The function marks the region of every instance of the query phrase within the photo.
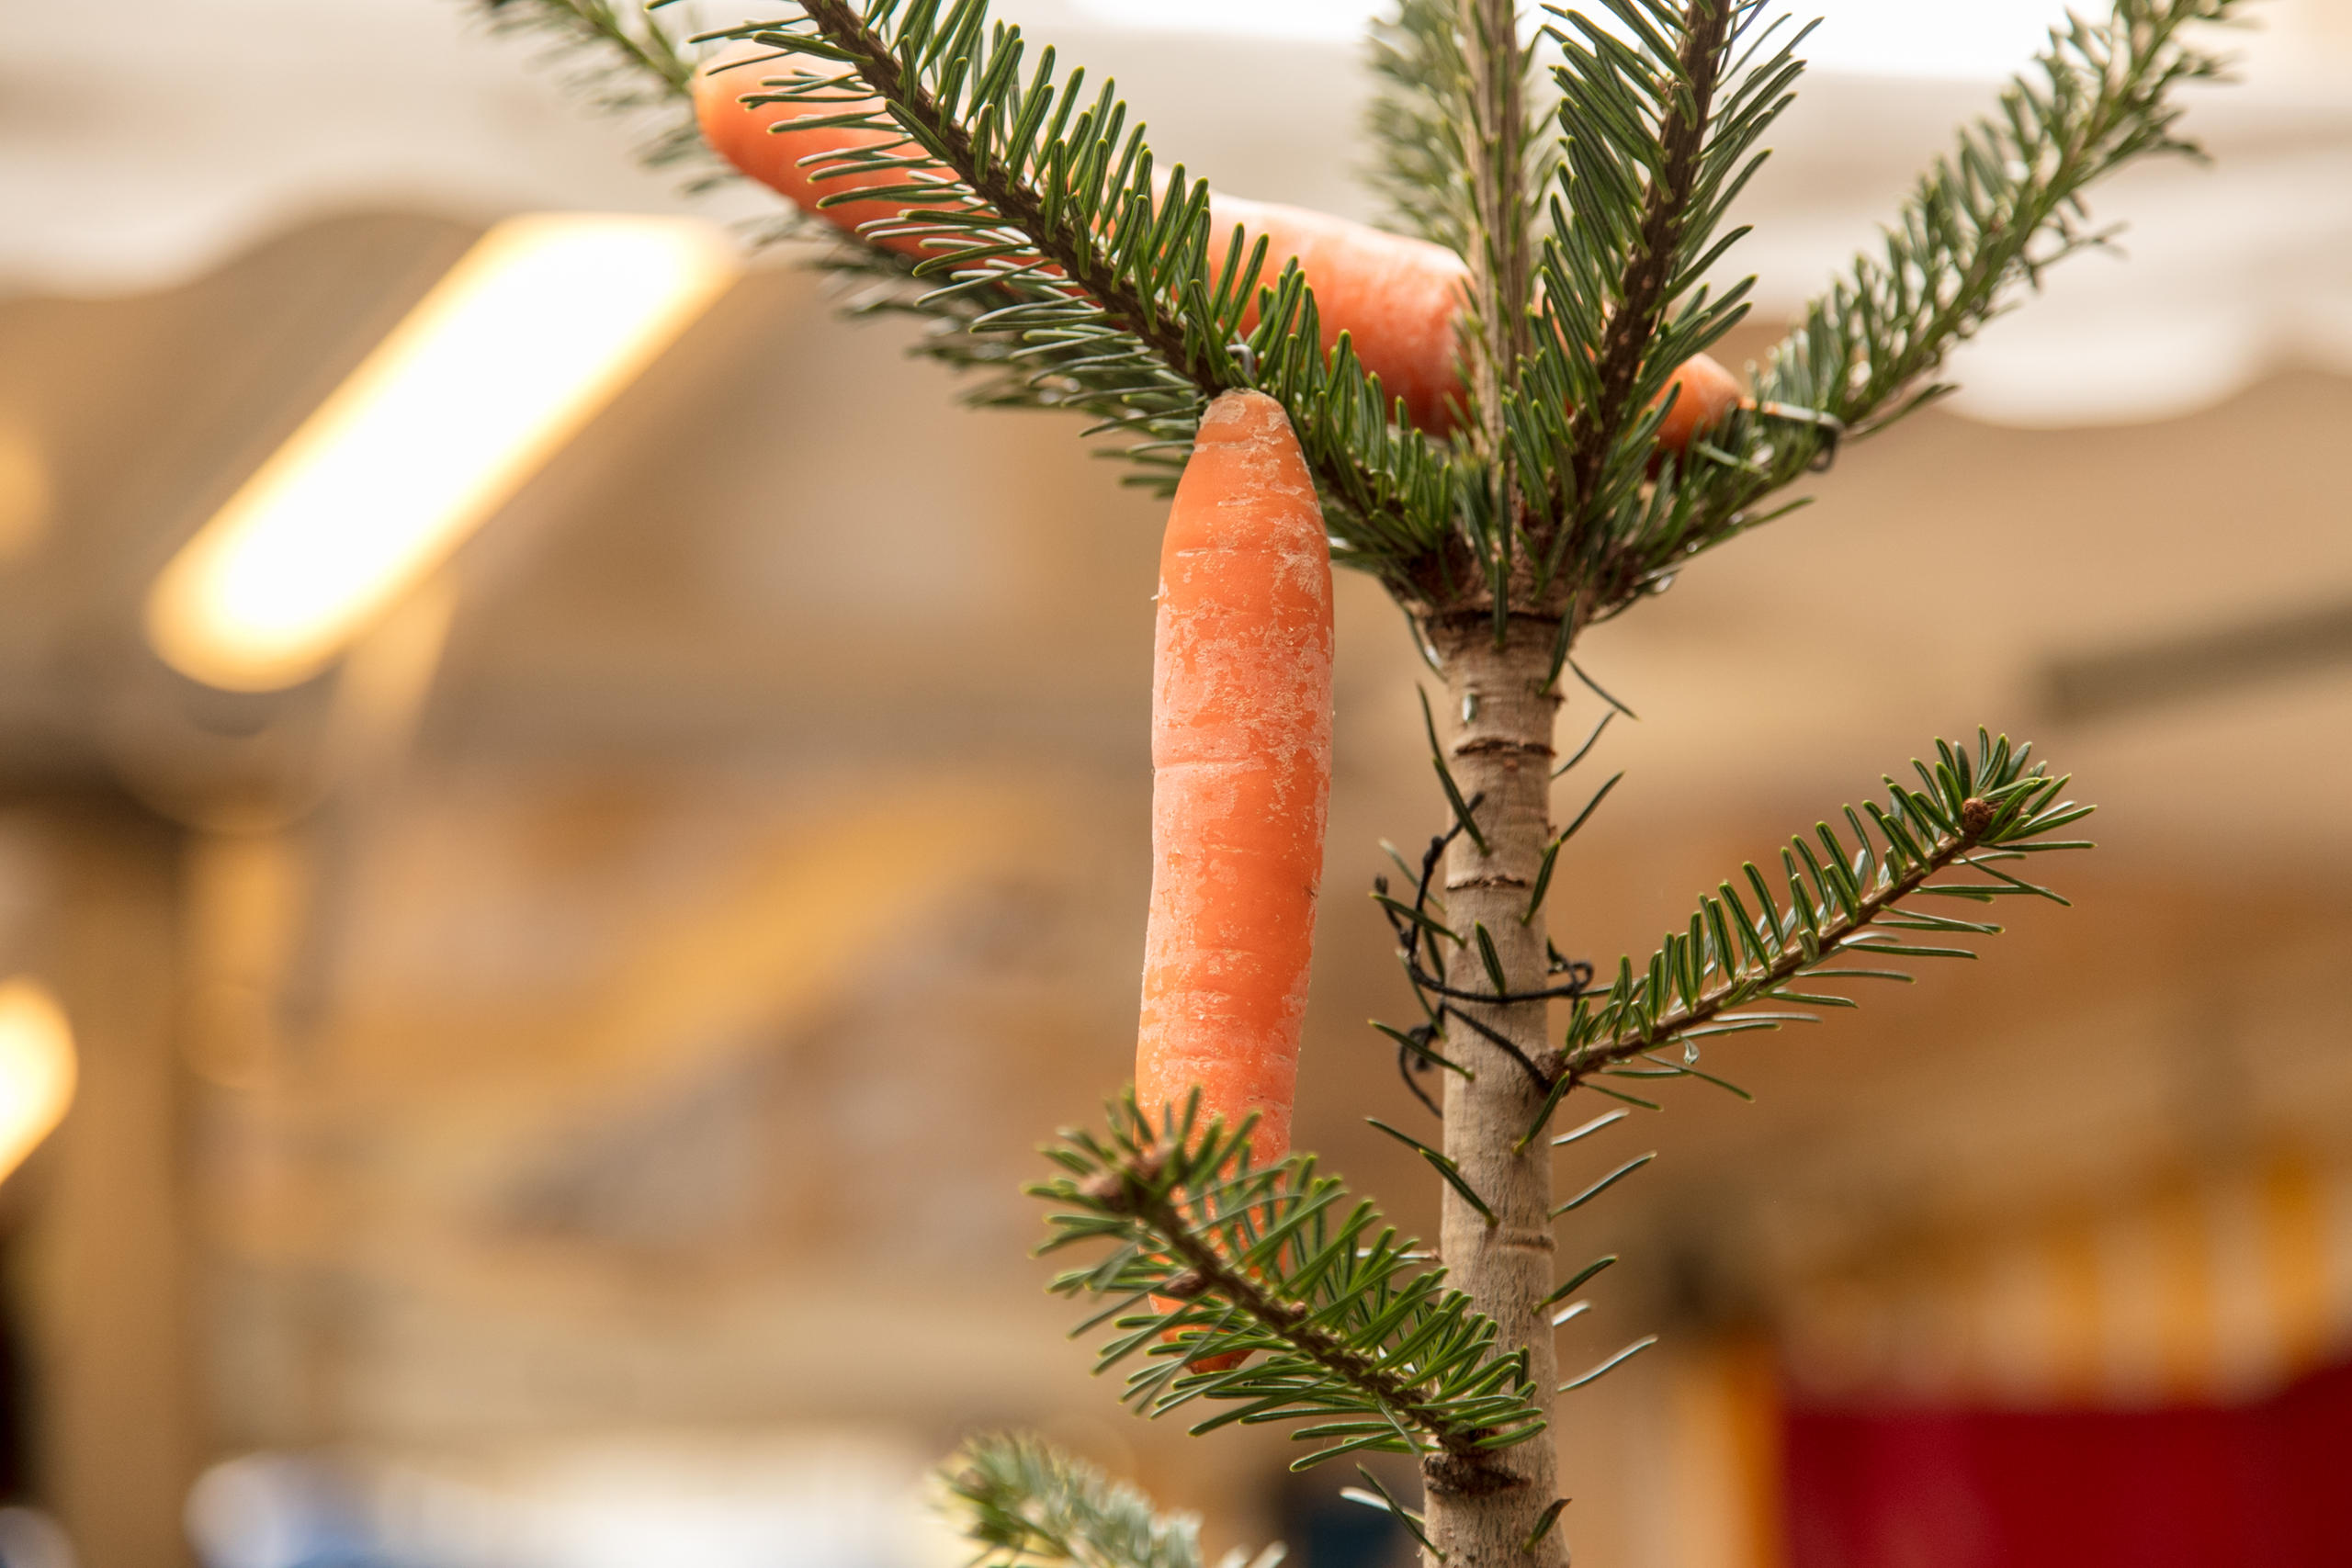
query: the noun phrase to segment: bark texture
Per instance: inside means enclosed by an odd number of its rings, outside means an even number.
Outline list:
[[[1452,955],[1447,980],[1454,989],[1492,992],[1473,931],[1482,925],[1495,944],[1510,992],[1535,991],[1547,986],[1544,919],[1521,923],[1551,827],[1548,807],[1556,694],[1544,690],[1556,631],[1551,625],[1516,617],[1499,647],[1488,617],[1434,632],[1453,710],[1447,761],[1465,798],[1479,800],[1475,815],[1486,850],[1464,834],[1455,839],[1444,869],[1445,920],[1468,944]],[[1528,1069],[1476,1030],[1456,1024],[1446,1032],[1446,1053],[1476,1072],[1475,1079],[1445,1075],[1445,1150],[1498,1218],[1493,1225],[1450,1187],[1444,1193],[1440,1245],[1452,1279],[1499,1326],[1498,1348],[1527,1349],[1529,1372],[1547,1413],[1557,1381],[1553,1337],[1541,1305],[1555,1277],[1550,1148],[1545,1139],[1511,1152],[1542,1106],[1544,1091]],[[1526,1542],[1557,1493],[1555,1443],[1549,1434],[1468,1463],[1448,1455],[1423,1464],[1430,1537],[1452,1568],[1566,1568],[1565,1531],[1555,1528],[1530,1553]],[[1456,1003],[1540,1065],[1549,1050],[1545,1003],[1500,1006]]]
[[[1447,983],[1453,991],[1492,994],[1495,987],[1476,933],[1483,929],[1499,960],[1507,993],[1538,992],[1547,984],[1544,922],[1523,919],[1550,829],[1548,805],[1554,721],[1560,699],[1547,688],[1558,617],[1511,617],[1498,640],[1492,615],[1473,610],[1465,617],[1442,616],[1430,627],[1447,682],[1452,732],[1447,762],[1464,797],[1474,802],[1477,834],[1455,837],[1444,868],[1445,922],[1464,940],[1449,958]],[[1498,1325],[1498,1349],[1521,1352],[1547,1418],[1557,1380],[1553,1338],[1541,1306],[1555,1276],[1549,1143],[1513,1152],[1545,1099],[1536,1069],[1548,1054],[1546,1006],[1542,1002],[1451,1005],[1516,1048],[1517,1056],[1481,1030],[1456,1022],[1445,1031],[1445,1051],[1473,1076],[1445,1075],[1445,1150],[1493,1218],[1449,1187],[1443,1191],[1440,1243],[1452,1282]],[[1468,250],[1476,319],[1464,344],[1498,515],[1510,519],[1519,510],[1503,413],[1524,353],[1530,275],[1523,176],[1524,117],[1517,0],[1456,0],[1470,83],[1473,233]],[[1490,1453],[1433,1455],[1423,1463],[1427,1533],[1448,1568],[1566,1568],[1566,1533],[1556,1528],[1530,1542],[1557,1493],[1555,1448],[1550,1433]]]

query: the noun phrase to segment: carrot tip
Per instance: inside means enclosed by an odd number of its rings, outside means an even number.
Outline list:
[[[1237,445],[1261,440],[1276,434],[1289,435],[1288,417],[1281,403],[1264,392],[1238,388],[1219,394],[1204,412],[1195,438],[1196,445]]]

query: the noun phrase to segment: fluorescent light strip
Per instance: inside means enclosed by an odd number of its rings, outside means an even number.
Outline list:
[[[433,571],[717,298],[736,275],[732,248],[708,226],[689,220],[608,215],[535,215],[503,221],[487,233],[166,566],[150,594],[146,620],[152,645],[173,668],[210,685],[246,692],[282,688],[317,674],[388,607]]]
[[[36,980],[21,976],[0,984],[0,1179],[5,1179],[62,1120],[74,1097],[78,1067],[70,1026],[62,1008],[48,988]]]

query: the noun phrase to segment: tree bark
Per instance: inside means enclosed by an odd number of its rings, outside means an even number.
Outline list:
[[[1491,994],[1496,988],[1476,933],[1483,930],[1501,964],[1505,992],[1537,992],[1548,983],[1544,922],[1523,919],[1549,833],[1549,783],[1557,695],[1547,688],[1557,617],[1511,616],[1499,640],[1490,612],[1440,617],[1430,628],[1446,680],[1453,735],[1446,761],[1464,798],[1473,801],[1477,833],[1454,838],[1444,868],[1445,921],[1464,941],[1448,959],[1447,985],[1455,991]],[[1490,1216],[1448,1185],[1442,1196],[1441,1251],[1453,1282],[1498,1325],[1498,1350],[1524,1352],[1527,1372],[1548,1420],[1556,1377],[1554,1342],[1542,1308],[1554,1275],[1549,1145],[1538,1138],[1521,1154],[1512,1150],[1541,1109],[1545,1090],[1532,1066],[1548,1055],[1546,1005],[1535,1001],[1507,1005],[1448,1004],[1515,1047],[1520,1060],[1478,1028],[1450,1022],[1444,1050],[1472,1075],[1445,1074],[1445,1151]],[[1516,0],[1457,0],[1458,33],[1470,73],[1472,221],[1467,252],[1476,326],[1463,346],[1480,420],[1476,436],[1500,527],[1510,528],[1519,506],[1504,415],[1525,350],[1526,308],[1531,294],[1522,176],[1525,133]],[[1497,1451],[1430,1456],[1422,1463],[1427,1534],[1446,1568],[1566,1568],[1565,1534],[1555,1529],[1529,1544],[1557,1493],[1555,1446],[1549,1433]],[[1498,564],[1483,560],[1497,595],[1513,590]]]
[[[1549,986],[1544,919],[1522,921],[1551,827],[1547,807],[1557,693],[1545,689],[1556,628],[1532,618],[1515,617],[1498,646],[1488,615],[1431,630],[1447,682],[1453,735],[1446,746],[1448,764],[1487,843],[1483,852],[1466,832],[1455,838],[1442,874],[1447,924],[1464,940],[1450,959],[1447,984],[1458,990],[1493,991],[1473,931],[1482,926],[1492,941],[1511,993],[1535,991]],[[1475,1029],[1456,1023],[1446,1032],[1444,1050],[1476,1076],[1445,1075],[1445,1151],[1496,1216],[1493,1224],[1450,1187],[1444,1191],[1440,1246],[1451,1280],[1498,1325],[1498,1349],[1524,1349],[1539,1404],[1548,1415],[1557,1380],[1553,1336],[1542,1305],[1555,1280],[1550,1146],[1541,1137],[1512,1152],[1543,1104],[1544,1091],[1529,1069]],[[1455,1456],[1434,1456],[1423,1464],[1429,1535],[1451,1568],[1566,1568],[1565,1532],[1555,1528],[1530,1554],[1526,1543],[1557,1494],[1555,1441],[1546,1434],[1467,1463]],[[1541,1066],[1550,1051],[1544,1002],[1507,1005],[1455,1004]]]

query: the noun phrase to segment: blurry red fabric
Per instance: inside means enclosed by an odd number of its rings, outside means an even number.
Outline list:
[[[1963,1408],[1789,1408],[1784,1433],[1790,1568],[2352,1568],[2352,1364],[2312,1374],[2263,1403],[2229,1406],[2035,1412]]]

